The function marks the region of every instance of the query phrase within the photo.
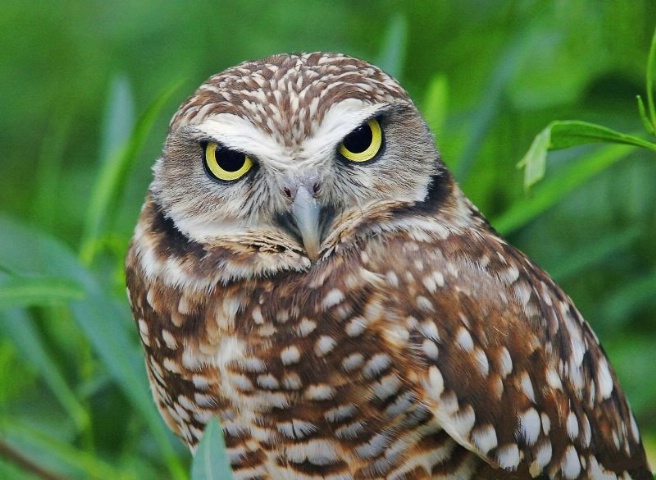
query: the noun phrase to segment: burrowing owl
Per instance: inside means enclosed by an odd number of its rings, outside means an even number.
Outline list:
[[[175,113],[127,258],[127,281],[130,300],[143,344],[154,398],[167,424],[194,450],[210,417],[219,416],[236,479],[427,479],[622,478],[651,479],[637,425],[605,355],[591,329],[559,287],[537,266],[498,236],[454,182],[435,149],[432,135],[404,89],[376,66],[342,55],[314,53],[276,56],[242,64],[210,78]]]

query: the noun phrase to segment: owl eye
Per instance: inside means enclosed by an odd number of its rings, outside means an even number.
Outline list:
[[[237,180],[245,175],[253,166],[253,162],[250,157],[240,152],[225,147],[213,142],[208,142],[204,148],[204,162],[207,172],[216,179],[229,182]]]
[[[339,146],[338,151],[342,157],[350,161],[357,162],[365,162],[371,160],[380,152],[383,142],[383,135],[381,125],[377,119],[372,119],[360,126],[347,135]]]

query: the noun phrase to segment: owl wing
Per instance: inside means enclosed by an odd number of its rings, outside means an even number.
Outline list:
[[[625,478],[625,471],[633,478],[651,478],[635,421],[613,371],[594,334],[568,298],[550,278],[517,250],[490,231],[459,236],[453,234],[443,240],[409,241],[405,238],[387,242],[387,251],[404,252],[393,258],[380,258],[381,270],[391,287],[390,301],[397,304],[397,316],[409,330],[410,347],[406,353],[414,370],[420,373],[420,392],[444,430],[465,448],[476,453],[493,467],[555,478]]]

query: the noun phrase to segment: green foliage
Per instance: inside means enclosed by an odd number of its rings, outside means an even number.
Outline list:
[[[579,121],[553,121],[536,137],[524,158],[517,165],[525,169],[524,185],[527,190],[544,177],[547,151],[574,147],[591,143],[614,143],[630,145],[645,148],[656,152],[656,143],[646,141],[636,136],[623,134],[609,128],[600,125]],[[654,86],[652,75],[653,64],[656,57],[656,31],[654,31],[647,67],[646,83],[649,112],[648,116],[641,96],[637,97],[640,117],[647,132],[653,135],[656,133],[656,109],[653,102],[652,90]]]
[[[225,449],[225,445],[219,421],[215,418],[208,423],[204,430],[203,437],[197,449],[191,471],[191,480],[232,480],[232,474]]]
[[[653,465],[656,460],[656,384],[648,368],[655,363],[656,325],[656,207],[654,139],[634,132],[656,133],[654,97],[656,38],[653,34],[656,5],[652,0],[620,1],[537,2],[528,0],[422,2],[346,2],[271,2],[264,11],[258,2],[119,2],[110,3],[5,1],[0,19],[0,78],[3,113],[0,117],[1,163],[4,181],[0,193],[0,478],[44,478],[43,471],[61,478],[228,478],[219,422],[210,422],[194,460],[162,422],[149,392],[141,349],[124,293],[123,257],[150,178],[150,167],[161,149],[167,123],[178,104],[206,77],[240,61],[283,51],[338,50],[376,62],[404,83],[435,133],[443,157],[464,189],[498,230],[547,269],[573,298],[602,340],[637,416]],[[516,165],[520,157],[527,193]],[[19,457],[30,460],[32,467],[20,467]]]
[[[146,110],[133,128],[124,129],[123,133],[117,133],[119,119],[123,119],[126,124],[131,126],[133,122],[130,105],[131,101],[125,80],[113,85],[109,110],[110,121],[106,124],[104,140],[106,156],[98,173],[96,184],[94,187],[82,235],[81,258],[85,264],[90,264],[94,257],[101,230],[102,223],[112,211],[112,205],[123,191],[129,169],[135,161],[164,105],[178,88],[181,82],[177,82],[159,95]]]
[[[58,302],[80,299],[83,297],[83,290],[79,285],[61,279],[56,277],[24,277],[0,274],[0,310],[19,306],[24,307],[38,305],[46,305],[53,302]]]

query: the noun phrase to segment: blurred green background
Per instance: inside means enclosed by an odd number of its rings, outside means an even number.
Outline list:
[[[210,75],[239,62],[281,52],[323,50],[340,51],[377,63],[400,79],[432,125],[444,158],[468,195],[500,231],[558,280],[599,335],[636,413],[654,465],[656,453],[656,160],[653,152],[622,147],[590,146],[550,153],[546,180],[527,196],[517,165],[537,133],[552,120],[578,119],[599,123],[626,133],[642,131],[634,95],[644,95],[647,54],[656,19],[654,0],[509,0],[270,2],[228,1],[3,1],[0,7],[0,317],[0,478],[25,478],[186,478],[190,457],[181,444],[166,431],[150,398],[140,348],[126,301],[122,268],[123,257],[171,116],[179,104]]]

